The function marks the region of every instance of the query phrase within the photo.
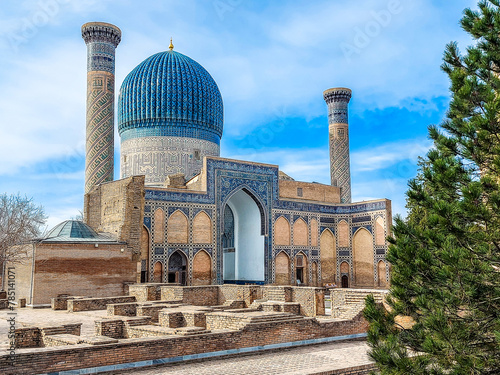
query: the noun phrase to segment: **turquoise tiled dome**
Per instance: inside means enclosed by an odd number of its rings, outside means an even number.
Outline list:
[[[187,137],[207,140],[219,144],[223,129],[223,104],[221,94],[214,80],[206,70],[198,63],[192,59],[180,53],[171,50],[156,54],[146,59],[127,75],[121,86],[118,102],[118,129],[122,141],[133,138],[156,136],[166,136]]]

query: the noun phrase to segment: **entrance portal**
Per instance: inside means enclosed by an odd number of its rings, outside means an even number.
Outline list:
[[[240,190],[233,195],[229,200],[224,210],[224,228],[222,236],[223,258],[223,272],[224,282],[231,283],[240,281],[249,282],[261,282],[265,281],[264,250],[264,236],[261,230],[263,226],[261,211],[255,200],[245,190]]]
[[[349,286],[348,276],[347,275],[343,275],[341,278],[341,284],[342,288],[348,288]]]
[[[168,283],[178,283],[181,285],[186,285],[187,273],[186,269],[187,261],[185,255],[178,251],[176,251],[170,256],[168,264]]]

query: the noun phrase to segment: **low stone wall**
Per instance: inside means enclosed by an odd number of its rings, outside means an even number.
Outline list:
[[[321,288],[309,287],[293,287],[292,290],[292,301],[300,304],[300,314],[306,316],[311,316],[324,315],[325,313],[324,301],[325,289]]]
[[[248,324],[248,320],[244,316],[237,314],[226,312],[216,312],[212,313],[207,313],[205,317],[206,321],[206,329],[211,330],[229,329],[230,330],[240,330]]]
[[[24,328],[17,328],[15,331],[15,348],[27,348],[42,347],[42,343],[41,332],[39,328],[35,327],[28,327]]]
[[[67,304],[68,300],[78,299],[85,298],[90,298],[92,297],[78,296],[60,295],[62,296],[54,297],[56,298],[51,298],[51,308],[54,310],[67,310]]]
[[[182,312],[173,312],[166,310],[164,310],[159,312],[159,325],[163,327],[173,328],[177,328],[186,326],[186,321]]]
[[[218,303],[222,305],[227,301],[232,300],[239,300],[244,301],[247,307],[251,305],[254,300],[263,298],[262,286],[252,285],[237,285],[227,284],[219,286],[218,293]]]
[[[93,298],[69,299],[67,302],[67,308],[69,312],[87,311],[96,310],[106,310],[108,304],[125,303],[135,302],[135,296],[120,296],[116,297],[107,297]]]
[[[250,325],[239,331],[215,332],[195,335],[154,338],[128,339],[115,343],[96,346],[82,345],[73,345],[69,347],[30,349],[19,350],[13,363],[8,355],[0,355],[0,373],[7,375],[35,373],[47,373],[73,369],[84,368],[180,356],[240,348],[274,344],[288,342],[354,334],[366,332],[368,323],[359,315],[353,321],[321,322],[313,318],[304,318],[277,323],[273,322],[262,324]],[[209,314],[207,314],[207,326]]]
[[[377,302],[381,303],[385,298],[388,292],[389,291],[383,290],[361,289],[337,288],[333,288],[329,290],[332,308],[337,306],[341,307],[350,304],[355,304],[364,303],[365,298],[368,294],[372,294]]]
[[[133,327],[139,325],[147,325],[151,323],[151,319],[147,315],[142,317],[126,317],[115,319],[103,319],[95,321],[95,336],[104,336],[116,339],[121,339],[129,337],[128,332],[129,327]]]
[[[47,337],[52,335],[67,334],[79,336],[81,332],[81,323],[76,323],[72,324],[67,324],[59,326],[51,326],[33,327],[17,328],[15,331],[15,348],[31,348],[49,346],[46,340]]]
[[[131,302],[133,303],[126,303],[108,304],[107,307],[107,315],[110,316],[116,316],[114,315],[123,316],[136,316],[137,312],[137,307],[138,307],[136,302]]]
[[[123,320],[119,319],[104,319],[102,320],[95,320],[94,325],[95,323],[95,334],[98,336],[104,336],[117,339],[120,339],[124,337],[123,328],[124,330],[124,324]]]
[[[161,286],[161,300],[168,301],[178,301],[182,300],[183,303],[199,306],[207,306],[218,305],[219,301],[218,297],[219,293],[219,286],[183,286],[185,287],[177,286]]]
[[[298,315],[300,315],[300,305],[299,303],[289,302],[279,302],[272,301],[268,302],[261,303],[262,311],[267,312],[271,311],[280,312],[285,312],[292,313]]]
[[[136,315],[139,316],[149,316],[151,319],[151,321],[157,323],[159,320],[159,312],[164,309],[167,308],[177,307],[181,305],[177,304],[152,304],[150,305],[140,305],[137,307],[137,311]]]
[[[292,302],[292,287],[288,286],[265,286],[261,288],[263,289],[263,294],[262,298],[268,300],[284,302]]]
[[[183,313],[186,326],[193,326],[206,328],[206,312],[199,312],[196,311],[192,312],[187,312]]]
[[[132,284],[128,286],[129,292],[127,293],[131,296],[135,296],[137,302],[142,302],[160,300],[161,298],[161,286],[177,286],[180,284],[166,283],[146,283],[144,284]]]

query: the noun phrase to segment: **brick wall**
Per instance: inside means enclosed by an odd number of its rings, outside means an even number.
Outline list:
[[[218,304],[222,305],[227,301],[231,300],[235,300],[244,301],[247,307],[251,305],[254,300],[263,298],[262,287],[253,285],[232,285],[226,284],[218,287]]]
[[[96,248],[94,243],[38,243],[35,250],[35,267],[33,287],[33,296],[31,302],[28,298],[28,303],[36,304],[50,304],[52,299],[61,295],[86,295],[96,297],[104,297],[124,294],[126,282],[135,282],[137,265],[132,259],[132,254],[124,248],[124,244],[100,244]],[[26,277],[18,276],[15,281],[30,283],[31,272]],[[26,293],[18,293],[19,298],[26,298]]]
[[[181,301],[187,304],[202,306],[214,306],[219,304],[218,294],[219,294],[218,286],[194,286],[190,287],[172,286],[161,286],[161,301]]]
[[[131,303],[126,303],[108,304],[107,307],[107,315],[110,316],[120,315],[121,316],[136,316],[137,310],[137,305],[136,301]]]
[[[35,327],[28,327],[24,328],[17,328],[15,331],[15,348],[28,348],[41,347],[42,345],[41,332],[39,328]]]
[[[8,355],[0,355],[0,373],[7,375],[61,371],[71,369],[84,368],[147,360],[248,347],[274,344],[292,341],[305,340],[367,332],[367,322],[359,316],[351,321],[321,323],[312,318],[308,318],[280,323],[271,323],[247,326],[244,330],[238,331],[211,333],[189,336],[178,336],[158,338],[147,338],[127,340],[112,344],[94,346],[82,345],[74,345],[70,347],[30,349],[26,349],[17,353],[13,366]]]
[[[266,286],[262,288],[263,290],[263,299],[276,301],[287,302],[292,302],[292,287],[282,286]]]
[[[84,196],[84,221],[98,232],[103,232],[115,234],[119,240],[127,243],[127,248],[135,255],[134,260],[138,261],[141,248],[140,243],[142,231],[143,223],[145,199],[144,186],[144,176],[133,176],[125,179],[102,184],[96,187]]]
[[[297,287],[292,289],[292,298],[293,302],[300,303],[301,307],[300,308],[301,315],[308,316],[325,315],[324,302],[324,289],[320,288],[308,287]]]
[[[141,302],[152,301],[161,299],[161,286],[175,286],[179,284],[155,283],[146,283],[144,284],[133,284],[128,286],[129,290],[129,295],[136,297],[137,302]]]
[[[279,180],[279,194],[281,198],[293,198],[303,200],[309,200],[332,203],[340,203],[340,188],[328,185],[314,183],[310,183],[297,181]],[[298,196],[298,189],[302,189],[302,196]]]
[[[119,319],[106,319],[102,320],[95,320],[94,325],[95,323],[95,334],[98,336],[105,336],[118,339],[124,337],[123,328],[124,330],[124,324],[123,320]]]
[[[120,296],[116,297],[90,298],[83,298],[72,300],[68,300],[68,312],[88,311],[95,310],[103,310],[107,309],[107,304],[122,303],[128,303],[135,302],[135,297],[131,296]]]

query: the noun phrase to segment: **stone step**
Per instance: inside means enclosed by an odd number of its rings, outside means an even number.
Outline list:
[[[154,325],[141,325],[139,326],[134,326],[129,328],[129,333],[135,333],[142,337],[153,336],[157,336],[174,335],[175,333],[175,329],[171,328]]]
[[[53,334],[43,338],[44,346],[48,347],[61,346],[70,345],[74,345],[82,343],[82,339],[80,336],[69,334]]]
[[[80,336],[83,343],[86,343],[92,345],[101,345],[113,343],[117,343],[118,341],[117,339],[109,338],[111,337],[101,336]]]
[[[252,323],[263,323],[272,322],[283,321],[299,319],[303,319],[303,317],[301,316],[289,313],[283,313],[287,315],[271,315],[257,316],[245,317],[244,320],[245,321]]]
[[[180,335],[192,335],[199,334],[208,333],[211,331],[202,327],[190,326],[186,327],[183,327],[175,328],[175,334]]]

